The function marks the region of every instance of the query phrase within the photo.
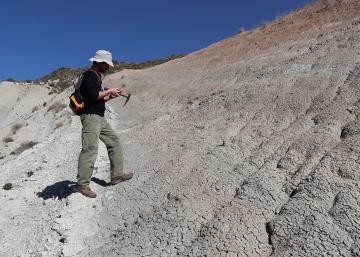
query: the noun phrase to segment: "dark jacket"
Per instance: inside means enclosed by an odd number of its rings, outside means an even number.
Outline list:
[[[80,87],[80,91],[83,98],[85,104],[85,108],[79,111],[79,114],[96,114],[104,117],[104,113],[106,109],[105,106],[105,102],[103,99],[99,100],[97,99],[100,91],[102,91],[102,83],[100,74],[94,71],[88,71],[84,72],[81,85]]]

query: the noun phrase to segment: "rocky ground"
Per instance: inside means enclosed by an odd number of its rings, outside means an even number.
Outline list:
[[[360,2],[348,1],[320,1],[252,31],[242,33],[178,60],[141,71],[124,71],[108,76],[104,83],[109,86],[121,86],[125,92],[132,92],[132,97],[127,106],[123,107],[124,99],[113,100],[106,117],[119,134],[124,148],[126,170],[136,171],[134,179],[115,186],[109,186],[109,165],[105,147],[101,145],[91,186],[98,194],[97,199],[88,199],[71,191],[76,175],[76,163],[80,147],[80,122],[64,105],[69,90],[57,95],[48,95],[46,89],[33,85],[0,84],[0,92],[9,94],[8,101],[0,103],[1,169],[0,185],[5,186],[1,189],[0,228],[0,256],[82,256],[86,257],[113,256],[234,256],[242,257],[333,256],[360,257],[360,159],[360,62]]]

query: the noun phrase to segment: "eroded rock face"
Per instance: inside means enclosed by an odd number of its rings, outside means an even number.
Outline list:
[[[18,116],[30,123],[16,134],[15,141],[7,145],[0,160],[2,171],[0,184],[12,183],[13,188],[0,196],[3,206],[0,210],[0,256],[233,256],[263,257],[312,256],[360,256],[359,226],[360,110],[360,32],[357,1],[347,1],[345,6],[333,4],[336,8],[323,8],[323,2],[303,9],[262,28],[241,34],[180,59],[144,71],[125,71],[107,77],[105,83],[110,86],[125,84],[124,91],[132,93],[132,98],[124,109],[122,98],[112,102],[107,118],[119,134],[124,148],[126,169],[137,172],[132,180],[111,187],[106,183],[109,179],[109,166],[105,148],[101,145],[91,186],[98,194],[97,199],[87,199],[69,190],[75,181],[77,155],[80,150],[80,124],[78,118],[69,114],[65,109],[56,113],[47,111],[48,106]],[[7,155],[15,143],[34,137],[39,134],[35,147],[16,156]],[[46,99],[50,103],[66,99],[68,91],[54,99]],[[49,129],[59,120],[65,121],[62,127]],[[11,128],[11,123],[2,123],[7,130]]]
[[[126,133],[129,139],[128,151],[138,152],[144,146],[137,158],[128,157],[131,167],[147,171],[138,175],[139,181],[143,181],[138,190],[119,189],[120,196],[105,204],[107,213],[118,223],[115,230],[109,227],[112,219],[101,222],[101,227],[108,226],[110,241],[93,252],[91,256],[126,256],[131,253],[138,256],[358,256],[358,207],[359,180],[358,171],[359,141],[358,134],[360,90],[358,86],[360,77],[359,54],[360,31],[356,19],[327,25],[323,28],[310,31],[301,39],[258,51],[256,55],[243,58],[236,48],[221,55],[221,43],[208,49],[214,53],[196,53],[197,57],[203,55],[207,57],[201,61],[192,56],[145,71],[125,74],[125,82],[137,95],[127,111],[114,106],[119,113],[119,120],[133,119],[133,128]],[[119,75],[108,78],[113,83],[120,82]],[[129,199],[137,199],[135,208]]]

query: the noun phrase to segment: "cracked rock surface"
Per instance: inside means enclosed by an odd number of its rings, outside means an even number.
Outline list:
[[[15,121],[29,123],[13,135],[14,142],[4,143],[2,150],[0,186],[12,182],[13,188],[0,194],[2,205],[0,209],[0,256],[72,256],[91,257],[108,256],[205,256],[238,257],[337,256],[351,257],[360,256],[360,18],[360,2],[354,0],[338,1],[319,1],[252,31],[242,33],[179,59],[145,70],[133,71],[127,70],[107,76],[104,83],[109,86],[125,84],[124,91],[133,93],[129,102],[124,109],[122,99],[112,102],[106,117],[119,135],[124,148],[125,160],[125,171],[135,171],[134,179],[109,187],[109,165],[105,147],[101,144],[91,186],[98,194],[97,199],[87,199],[78,194],[72,194],[70,189],[75,180],[77,159],[80,148],[80,121],[65,108],[57,112],[50,111],[35,100],[29,101],[29,92],[40,89],[34,85],[27,89],[19,101],[41,106],[36,112],[12,110],[11,103],[3,104],[2,108],[7,111],[6,119],[0,122],[2,138],[9,134]],[[20,143],[32,139],[39,143],[17,155],[10,154]],[[55,96],[44,96],[49,104],[58,101],[65,101],[69,91]],[[53,123],[63,121],[63,126],[55,129]],[[1,85],[14,89],[21,85]]]

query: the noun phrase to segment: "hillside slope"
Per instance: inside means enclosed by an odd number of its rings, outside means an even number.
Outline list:
[[[122,107],[123,98],[111,103],[107,117],[119,134],[124,148],[126,170],[133,170],[137,173],[131,181],[112,187],[108,186],[109,167],[104,146],[100,148],[92,186],[99,196],[94,200],[70,193],[76,174],[76,162],[80,147],[80,126],[78,118],[60,106],[56,111],[48,108],[59,101],[65,103],[68,92],[46,98],[47,105],[31,113],[30,109],[19,118],[11,111],[6,115],[9,122],[1,123],[5,134],[11,131],[14,121],[28,123],[17,131],[14,142],[3,143],[0,185],[12,182],[14,187],[0,196],[3,205],[0,211],[0,256],[208,256],[277,256],[360,256],[360,175],[359,171],[360,141],[360,63],[360,3],[354,0],[330,1],[317,2],[255,30],[242,33],[195,53],[150,69],[134,71],[127,70],[108,76],[104,83],[109,86],[125,85],[124,90],[133,94],[126,108]],[[9,154],[31,137],[37,141],[36,145],[18,154]],[[61,121],[63,126],[54,126]]]

